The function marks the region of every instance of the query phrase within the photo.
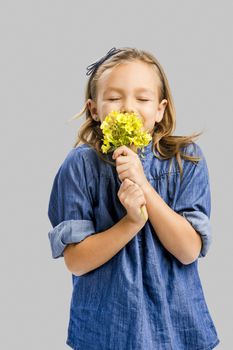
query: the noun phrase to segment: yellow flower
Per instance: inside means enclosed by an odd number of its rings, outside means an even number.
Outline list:
[[[106,153],[109,151],[113,151],[117,148],[123,145],[130,146],[128,145],[133,145],[137,148],[143,148],[148,145],[152,138],[148,132],[142,130],[143,125],[142,120],[138,117],[136,113],[121,113],[113,110],[106,116],[100,127],[102,130],[104,138],[103,139],[103,144],[101,147],[102,152]]]

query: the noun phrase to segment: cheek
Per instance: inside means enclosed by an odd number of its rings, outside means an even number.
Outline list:
[[[113,110],[118,110],[119,108],[119,104],[115,103],[111,103],[106,102],[102,103],[100,110],[102,115],[105,117],[108,114]]]
[[[151,124],[155,119],[156,114],[154,110],[150,108],[145,108],[140,110],[141,114],[144,120],[144,123],[149,124]]]
[[[150,102],[145,102],[147,103],[143,103],[139,105],[139,109],[143,110],[148,113],[150,114],[155,113],[156,109],[156,107],[154,103]]]
[[[99,103],[97,106],[97,112],[99,116],[104,117],[107,115],[108,111],[108,106],[104,103]]]

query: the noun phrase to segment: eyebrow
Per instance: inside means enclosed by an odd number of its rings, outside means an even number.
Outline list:
[[[136,88],[135,91],[138,92],[144,92],[148,93],[148,92],[152,94],[154,97],[155,92],[149,89],[145,88],[141,88],[143,87],[139,88]],[[124,90],[116,87],[109,87],[108,89],[104,91],[104,94],[110,91],[117,91],[121,92]]]

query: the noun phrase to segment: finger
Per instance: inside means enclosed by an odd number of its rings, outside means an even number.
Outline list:
[[[119,174],[120,176],[121,172],[126,171],[129,169],[129,165],[127,164],[120,164],[122,165],[117,165],[116,168],[118,174]]]
[[[123,200],[128,198],[132,198],[133,196],[133,200],[135,198],[139,196],[139,195],[143,195],[142,191],[136,186],[130,186],[124,191],[122,191],[120,196]]]
[[[130,197],[123,199],[123,202],[129,206],[130,207],[134,207],[134,208],[143,206],[144,204],[145,206],[145,201],[143,195],[139,195],[134,198],[128,198]]]
[[[121,194],[121,197],[123,200],[128,198],[132,198],[133,196],[133,198],[138,195],[139,195],[138,190],[135,186],[130,186],[130,188],[129,186],[125,192],[124,190]]]
[[[124,191],[125,191],[131,187],[139,187],[136,183],[132,181],[128,178],[125,178],[123,181],[122,186]]]
[[[131,186],[127,188],[123,193],[127,194],[125,195],[130,195],[134,193],[136,194],[137,193],[142,194],[142,191],[136,186]]]
[[[136,205],[140,205],[138,206],[146,205],[146,203],[145,199],[143,195],[140,195],[134,199],[135,206]]]
[[[133,155],[135,154],[131,149],[124,145],[119,147],[113,152],[112,158],[115,159],[120,155],[126,156],[134,154]]]
[[[122,156],[121,155],[117,157],[116,158],[116,164],[117,166],[123,164],[128,163],[131,159],[132,158],[126,155]]]
[[[138,186],[138,185],[134,183],[134,182],[127,178],[125,178],[122,183],[118,192],[118,196],[119,195],[125,191],[125,190],[131,186],[135,185]]]

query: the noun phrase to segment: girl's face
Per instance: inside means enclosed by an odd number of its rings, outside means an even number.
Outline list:
[[[124,63],[103,72],[97,84],[97,98],[96,103],[90,99],[88,100],[87,104],[93,118],[100,121],[102,123],[105,118],[112,110],[116,110],[120,112],[135,112],[142,119],[143,125],[143,130],[148,132],[152,135],[155,123],[162,120],[167,101],[164,99],[159,104],[158,95],[158,78],[156,72],[150,65],[140,61],[132,61],[134,62]]]

